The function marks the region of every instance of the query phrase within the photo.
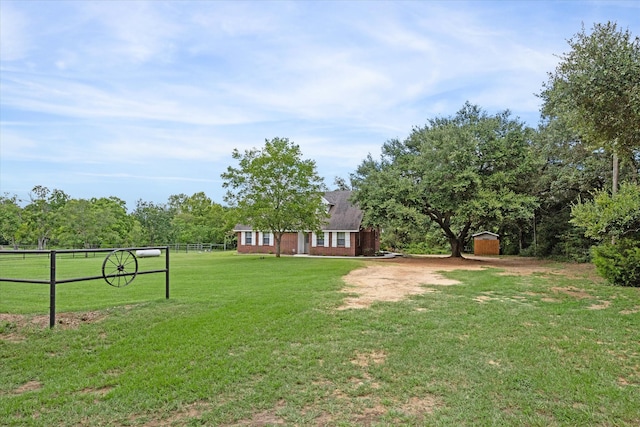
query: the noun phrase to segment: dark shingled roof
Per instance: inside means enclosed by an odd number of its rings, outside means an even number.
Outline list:
[[[328,224],[322,229],[325,231],[359,231],[363,217],[363,211],[349,201],[352,191],[345,191],[339,190],[324,193],[324,199],[330,203]],[[254,229],[250,226],[239,224],[234,227],[234,231],[249,231]]]
[[[363,220],[363,211],[348,200],[352,196],[352,191],[333,191],[325,193],[324,197],[331,205],[329,211],[330,218],[328,224],[323,230],[330,231],[356,231],[360,229],[362,218]]]

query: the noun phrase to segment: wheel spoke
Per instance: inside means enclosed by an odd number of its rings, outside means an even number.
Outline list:
[[[103,277],[108,284],[115,287],[123,287],[129,284],[136,276],[138,268],[137,260],[134,254],[128,250],[115,250],[108,255],[104,260],[102,269]]]

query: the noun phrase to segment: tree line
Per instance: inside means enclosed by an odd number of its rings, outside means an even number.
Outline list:
[[[540,92],[542,120],[536,129],[530,127],[506,110],[493,114],[467,101],[455,115],[428,119],[426,125],[415,127],[405,140],[392,139],[383,144],[379,159],[369,154],[348,179],[336,178],[336,186],[353,190],[353,199],[364,211],[364,225],[381,228],[383,248],[434,251],[448,246],[453,257],[461,256],[473,233],[487,230],[500,234],[503,254],[554,256],[581,261],[593,259],[600,272],[611,281],[640,285],[640,49],[640,39],[610,23],[594,25],[589,33],[584,28],[568,41],[570,51],[559,56],[559,64],[549,75]],[[232,153],[238,164],[222,174],[229,208],[214,203],[203,193],[171,196],[166,204],[138,201],[134,213],[127,215],[122,201],[114,197],[88,200],[71,200],[62,190],[34,187],[30,204],[20,209],[15,198],[6,195],[0,199],[0,238],[13,245],[22,240],[37,241],[39,248],[50,242],[74,247],[148,245],[175,242],[222,242],[238,220],[280,235],[287,230],[319,230],[324,210],[321,195],[325,188],[313,161],[303,160],[299,147],[286,138],[274,138],[262,148]]]
[[[204,243],[222,244],[227,240],[234,225],[230,209],[214,202],[202,192],[188,196],[184,194],[172,195],[167,202],[160,204],[138,200],[132,213],[128,213],[124,201],[116,197],[81,199],[73,199],[62,190],[37,185],[32,189],[29,201],[23,208],[16,195],[0,195],[0,245],[8,246],[16,249],[23,245],[34,246],[41,250],[52,247],[73,248],[126,247],[173,244]]]
[[[386,238],[401,246],[421,238],[436,243],[444,239],[450,246],[452,256],[459,257],[472,232],[487,230],[501,234],[503,253],[562,256],[583,261],[592,258],[599,272],[613,283],[640,286],[640,187],[637,182],[640,169],[640,39],[610,23],[594,25],[590,33],[584,28],[568,41],[570,51],[559,56],[559,64],[549,75],[540,92],[542,121],[536,130],[530,128],[506,111],[491,116],[478,106],[467,103],[454,116],[433,118],[423,127],[416,127],[404,141],[391,140],[384,143],[379,159],[369,155],[351,177],[356,199],[365,210],[367,223],[387,228]]]

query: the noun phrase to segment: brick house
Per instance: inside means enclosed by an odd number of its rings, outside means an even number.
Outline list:
[[[352,191],[331,191],[324,194],[324,201],[327,205],[329,217],[321,232],[317,233],[308,230],[287,232],[283,234],[281,241],[281,255],[287,255],[303,254],[331,256],[373,256],[380,250],[379,231],[373,228],[366,228],[362,227],[363,211],[349,201]],[[237,224],[233,231],[237,233],[237,247],[238,253],[275,253],[275,241],[273,233],[267,231],[255,230],[250,226]]]

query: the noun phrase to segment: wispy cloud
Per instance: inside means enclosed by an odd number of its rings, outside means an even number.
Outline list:
[[[0,6],[0,52],[2,52],[2,57],[3,61],[15,61],[25,58],[29,52],[30,42],[28,24],[28,20],[12,3],[4,2]]]
[[[205,191],[214,199],[221,200],[220,173],[231,163],[230,151],[262,146],[265,138],[288,137],[300,145],[305,156],[315,159],[328,184],[335,175],[348,176],[369,152],[376,154],[384,140],[403,137],[432,117],[454,114],[467,99],[493,112],[508,109],[532,125],[537,124],[539,101],[535,96],[571,35],[596,21],[616,20],[637,35],[640,31],[637,2],[480,2],[348,1],[340,2],[62,1],[2,1],[0,17],[0,109],[0,190],[32,188],[36,184],[65,187],[72,194],[113,193],[128,200],[162,198],[177,192]]]
[[[168,181],[193,182],[210,183],[221,182],[221,180],[217,180],[201,178],[185,177],[177,176],[155,175],[148,176],[124,173],[80,173],[76,175],[83,176],[105,178],[109,178],[129,180],[141,180],[157,182]]]

